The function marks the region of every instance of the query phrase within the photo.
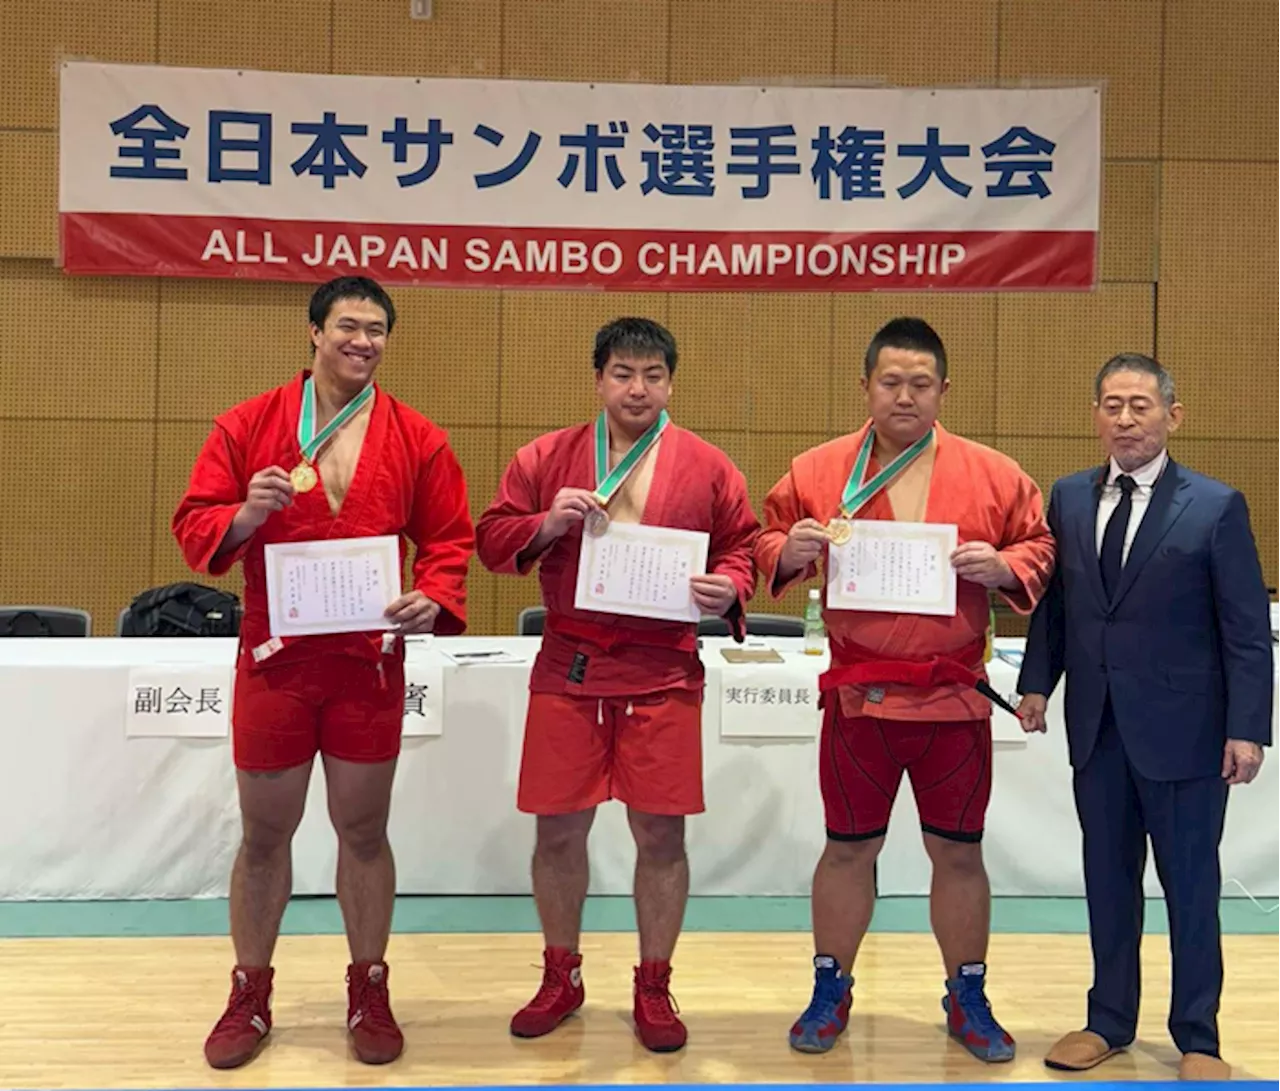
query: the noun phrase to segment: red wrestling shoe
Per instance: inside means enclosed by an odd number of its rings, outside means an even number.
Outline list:
[[[349,966],[347,976],[349,999],[348,1023],[353,1049],[358,1059],[365,1064],[375,1065],[389,1063],[399,1057],[404,1047],[403,1035],[391,1011],[388,988],[389,967],[383,962],[361,962]]]
[[[236,966],[232,972],[232,989],[225,1011],[207,1038],[204,1048],[207,1064],[216,1069],[231,1069],[243,1065],[252,1059],[271,1029],[272,1021],[270,1006],[272,993],[273,971],[272,967],[258,968]]]
[[[534,998],[512,1017],[510,1028],[511,1035],[523,1038],[540,1037],[552,1031],[571,1014],[583,1005],[585,997],[581,971],[582,957],[563,948],[547,948],[544,953],[544,971],[542,983]]]
[[[643,961],[635,971],[634,1019],[637,1036],[646,1049],[656,1052],[672,1052],[681,1049],[687,1042],[687,1029],[676,1014],[677,1010],[669,990],[671,967],[667,961]]]

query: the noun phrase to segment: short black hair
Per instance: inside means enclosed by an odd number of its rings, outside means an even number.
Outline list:
[[[358,276],[347,276],[333,279],[319,286],[312,295],[309,307],[309,322],[322,330],[334,304],[340,300],[365,300],[373,303],[385,311],[387,322],[387,334],[391,332],[396,320],[395,307],[385,289],[371,278]]]
[[[1103,383],[1106,378],[1115,373],[1128,371],[1151,375],[1155,378],[1161,399],[1166,407],[1172,406],[1176,400],[1176,392],[1173,378],[1169,372],[1153,358],[1139,353],[1121,353],[1114,356],[1105,363],[1095,377],[1094,388],[1095,402],[1100,403]]]
[[[881,349],[891,348],[928,353],[934,357],[939,380],[947,379],[947,360],[945,348],[939,334],[924,320],[917,317],[896,317],[885,324],[873,337],[866,351],[864,363],[865,376],[869,378],[874,371]]]
[[[614,352],[623,357],[648,358],[660,356],[664,359],[670,376],[675,373],[678,357],[677,347],[673,335],[662,325],[649,319],[634,317],[619,317],[598,330],[595,340],[593,362],[596,373],[601,372]]]

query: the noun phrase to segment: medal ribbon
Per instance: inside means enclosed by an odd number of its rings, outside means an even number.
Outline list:
[[[869,481],[864,479],[874,445],[874,429],[869,428],[844,489],[840,507],[841,515],[845,518],[853,518],[857,512],[898,474],[928,449],[934,438],[934,429],[930,430],[897,457]]]
[[[360,411],[374,397],[375,389],[372,383],[365,388],[341,409],[328,424],[317,434],[315,430],[316,412],[314,380],[309,376],[304,383],[301,406],[297,429],[298,444],[305,462],[313,463],[318,453],[333,435]]]
[[[662,410],[654,423],[636,442],[613,470],[609,472],[609,444],[606,412],[602,411],[597,419],[595,427],[596,469],[596,494],[602,505],[606,505],[612,497],[621,487],[635,467],[655,443],[670,422],[666,411]]]

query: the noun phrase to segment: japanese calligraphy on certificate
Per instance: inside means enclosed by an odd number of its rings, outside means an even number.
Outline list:
[[[577,609],[667,620],[695,622],[701,617],[690,587],[691,577],[705,573],[710,538],[707,533],[614,522],[601,538],[583,534],[575,599]]]
[[[270,544],[265,547],[270,630],[274,638],[390,629],[384,610],[400,593],[400,562],[398,537],[390,536]]]
[[[827,608],[834,609],[946,616],[956,615],[957,578],[949,558],[957,547],[958,529],[955,525],[868,520],[854,520],[852,537],[844,546],[829,545],[827,571]]]
[[[233,680],[233,668],[200,663],[163,663],[144,667],[136,667],[129,670],[125,715],[125,737],[225,738],[228,732]]]

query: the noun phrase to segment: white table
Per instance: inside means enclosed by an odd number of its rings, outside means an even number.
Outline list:
[[[239,831],[229,739],[126,738],[124,726],[129,669],[179,658],[210,665],[233,663],[235,641],[143,639],[41,640],[0,640],[0,823],[6,834],[0,860],[0,899],[224,896]],[[514,807],[528,674],[537,638],[452,638],[409,649],[414,656],[461,648],[507,649],[525,662],[445,668],[443,736],[406,739],[393,801],[391,830],[401,894],[528,893],[533,821]],[[708,895],[805,895],[824,838],[814,739],[721,739],[722,648],[731,641],[704,640],[708,680],[703,726],[707,812],[689,823],[693,893]],[[993,890],[997,895],[1081,895],[1080,850],[1059,700],[1054,700],[1049,735],[1026,739],[1007,713],[996,711],[995,785],[984,844]],[[1257,896],[1276,897],[1280,834],[1276,822],[1277,770],[1274,755],[1253,787],[1232,791],[1223,855],[1225,879],[1236,879]],[[904,782],[879,869],[881,892],[918,895],[928,890],[928,868],[908,787]],[[294,852],[296,892],[332,893],[336,849],[324,808],[322,772],[316,775]],[[603,806],[591,841],[593,893],[628,893],[634,857],[621,806]],[[817,675],[826,658],[801,656],[797,640],[770,642]],[[1016,671],[998,659],[990,671],[997,690],[1013,693]],[[1019,642],[1000,641],[1004,650],[1020,649]]]

